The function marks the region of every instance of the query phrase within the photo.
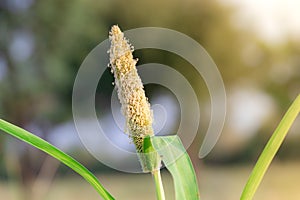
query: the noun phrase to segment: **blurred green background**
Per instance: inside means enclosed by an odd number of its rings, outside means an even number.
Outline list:
[[[188,69],[184,72],[189,81],[201,88],[198,95],[202,113],[199,132],[195,141],[188,150],[195,166],[199,182],[202,199],[238,199],[252,167],[268,139],[292,101],[300,93],[300,23],[296,8],[300,8],[300,4],[295,1],[267,1],[255,2],[247,1],[243,3],[233,0],[190,0],[184,1],[174,0],[154,1],[118,0],[57,0],[47,1],[25,0],[1,0],[0,5],[0,117],[27,129],[65,150],[97,174],[106,187],[119,199],[155,199],[155,192],[150,175],[127,174],[115,171],[101,164],[88,153],[80,143],[72,123],[72,89],[76,74],[83,60],[93,48],[108,37],[108,31],[113,24],[117,24],[124,30],[146,26],[163,27],[182,32],[197,41],[205,48],[217,65],[223,78],[227,94],[227,117],[221,137],[212,152],[201,161],[197,156],[200,144],[209,122],[209,96],[204,83],[194,77]],[[99,199],[96,192],[75,173],[37,150],[4,134],[0,134],[0,199],[18,200],[37,199]],[[300,199],[298,187],[300,178],[300,150],[299,146],[300,132],[300,122],[298,117],[273,163],[257,194],[255,199]],[[139,57],[139,63],[156,62],[166,64],[180,70],[191,67],[188,63],[174,55],[165,52],[152,50],[135,51],[135,57]],[[163,174],[168,199],[174,199],[171,178],[164,170]]]

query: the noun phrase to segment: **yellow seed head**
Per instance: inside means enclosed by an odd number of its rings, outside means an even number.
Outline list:
[[[110,56],[110,66],[115,78],[115,84],[117,88],[118,93],[118,97],[121,103],[122,107],[122,112],[126,119],[126,127],[130,137],[135,145],[138,152],[142,154],[143,138],[148,135],[153,135],[152,122],[153,118],[149,103],[145,95],[142,82],[137,72],[136,65],[137,60],[133,59],[132,51],[133,53],[133,48],[126,39],[121,31],[118,26],[114,25],[111,29],[109,37],[111,44],[109,52]]]

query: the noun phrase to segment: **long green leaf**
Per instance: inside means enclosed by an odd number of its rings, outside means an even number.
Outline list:
[[[151,141],[153,146],[162,158],[163,161],[166,167],[172,175],[174,182],[176,200],[199,200],[200,198],[197,181],[194,169],[188,154],[183,146],[179,137],[175,135],[176,136],[159,136],[151,137]]]
[[[251,200],[253,197],[265,173],[274,157],[282,143],[287,133],[300,111],[300,95],[298,95],[298,96],[288,110],[265,147],[256,164],[249,178],[241,196],[241,200]]]
[[[91,184],[103,198],[105,200],[114,200],[114,199],[110,193],[103,187],[99,181],[90,171],[77,161],[73,158],[49,143],[33,134],[23,129],[12,124],[1,119],[0,120],[0,130],[2,130],[7,133],[23,141],[39,149],[52,156],[66,165],[82,176],[85,180]]]

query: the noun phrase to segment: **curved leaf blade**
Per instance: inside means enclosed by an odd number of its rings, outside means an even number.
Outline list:
[[[166,167],[172,175],[174,182],[176,200],[199,200],[200,198],[197,181],[194,169],[191,161],[184,147],[181,142],[180,138],[176,135],[174,136],[159,136],[151,137],[151,141],[154,148],[158,152],[162,159]]]
[[[95,176],[95,175],[90,172],[90,171],[77,161],[73,158],[60,150],[46,141],[27,131],[10,123],[0,119],[0,129],[9,134],[41,150],[55,158],[63,163],[72,169],[80,175],[95,188],[97,192],[101,195],[104,200],[114,200],[114,199],[110,193],[106,190]]]
[[[251,200],[253,197],[256,191],[273,159],[285,138],[290,128],[298,115],[300,111],[300,96],[299,94],[295,100],[289,108],[271,137],[266,145],[257,162],[245,186],[240,199],[243,200]]]

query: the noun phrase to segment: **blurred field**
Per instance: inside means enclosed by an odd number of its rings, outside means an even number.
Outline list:
[[[200,184],[201,199],[208,200],[231,200],[238,199],[252,167],[250,166],[237,166],[215,167],[204,167],[202,166],[198,175]],[[300,162],[281,163],[277,161],[273,163],[256,195],[254,199],[259,200],[271,199],[274,200],[283,200],[287,199],[292,200],[300,199],[299,183],[300,183]],[[139,200],[137,199],[151,200],[155,199],[155,193],[153,183],[150,175],[139,175],[118,173],[116,174],[100,174],[99,177],[101,181],[117,199],[128,200]],[[100,199],[96,192],[84,181],[81,178],[73,176],[68,178],[55,178],[49,189],[47,196],[40,199],[53,200],[63,200],[70,199],[74,200],[85,199],[93,200]],[[17,199],[22,196],[18,190],[9,184],[1,182],[0,189],[1,199],[12,200]],[[165,189],[167,194],[167,199],[174,200],[171,177],[167,173],[163,173],[163,177],[165,185]]]

